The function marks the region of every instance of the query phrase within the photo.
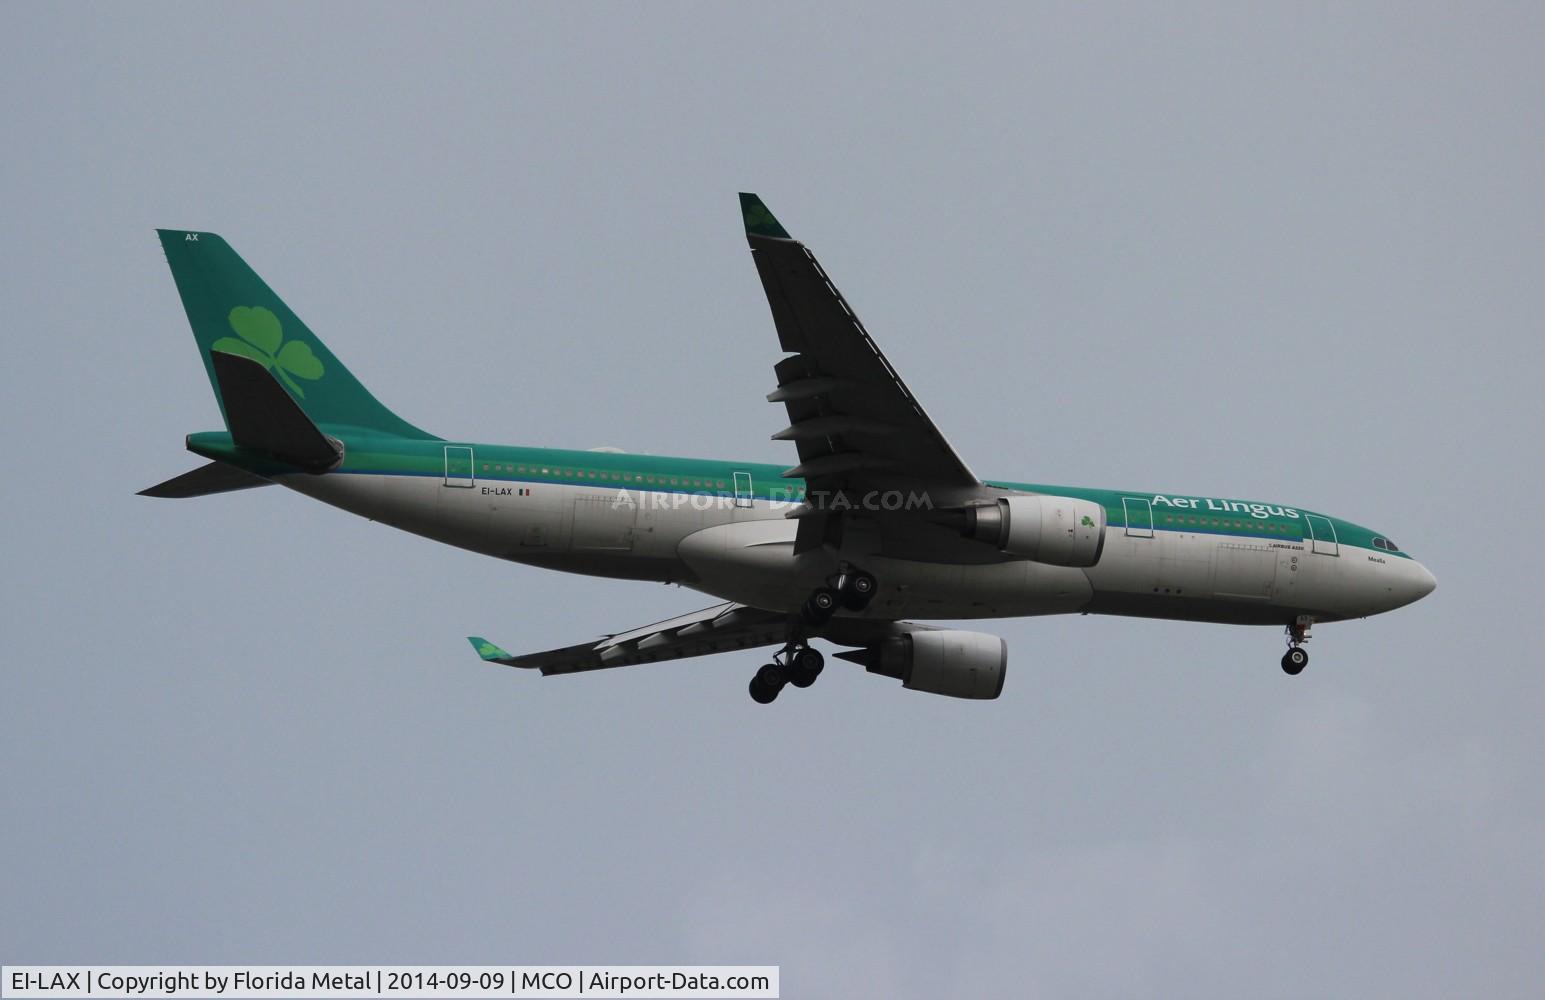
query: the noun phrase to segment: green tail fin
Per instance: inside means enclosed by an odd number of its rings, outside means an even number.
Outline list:
[[[220,236],[205,232],[157,230],[213,388],[229,427],[229,416],[212,361],[212,351],[246,357],[264,366],[314,422],[419,439],[435,437],[399,418],[376,399]]]
[[[481,636],[470,636],[468,641],[478,653],[481,658],[486,661],[497,662],[511,659],[511,655],[501,648]]]

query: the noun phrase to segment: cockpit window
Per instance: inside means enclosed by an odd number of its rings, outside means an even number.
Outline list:
[[[1393,552],[1400,551],[1397,545],[1390,540],[1382,537],[1375,537],[1373,540],[1373,547]]]
[[[1381,537],[1374,537],[1372,543],[1375,548],[1382,550],[1386,549],[1386,541]]]

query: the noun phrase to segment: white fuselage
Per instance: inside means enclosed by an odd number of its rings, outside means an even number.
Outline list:
[[[450,484],[428,475],[336,474],[279,476],[281,484],[345,510],[451,545],[536,566],[584,574],[682,584],[720,598],[770,610],[793,610],[850,561],[879,579],[881,590],[861,615],[872,618],[969,619],[1088,612],[1252,624],[1285,624],[1302,615],[1321,622],[1368,616],[1412,602],[1431,590],[1431,575],[1416,561],[1343,543],[1328,551],[1290,539],[1245,539],[1179,530],[1110,528],[1096,566],[1070,569],[1002,555],[962,538],[962,561],[920,561],[883,557],[861,531],[850,532],[840,552],[825,548],[795,556],[796,521],[786,518],[790,503],[579,485]]]

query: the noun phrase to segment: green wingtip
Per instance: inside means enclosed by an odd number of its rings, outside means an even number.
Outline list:
[[[745,228],[747,234],[786,239],[791,239],[790,235],[755,193],[740,192],[739,196]]]
[[[492,661],[510,658],[510,654],[498,646],[481,637],[469,636],[468,640],[481,658],[486,661]]]

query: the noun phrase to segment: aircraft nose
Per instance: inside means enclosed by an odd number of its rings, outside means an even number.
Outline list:
[[[1389,586],[1389,593],[1393,607],[1401,607],[1415,602],[1433,592],[1436,586],[1436,579],[1426,567],[1414,560],[1404,560],[1397,577]]]
[[[1416,592],[1412,600],[1418,600],[1434,591],[1437,584],[1435,577],[1425,566],[1419,563],[1415,563],[1414,567],[1417,572],[1417,579],[1414,584]]]
[[[1390,559],[1387,569],[1381,573],[1377,591],[1370,594],[1372,613],[1381,613],[1394,610],[1416,602],[1434,591],[1436,587],[1436,579],[1427,568],[1412,558]]]

